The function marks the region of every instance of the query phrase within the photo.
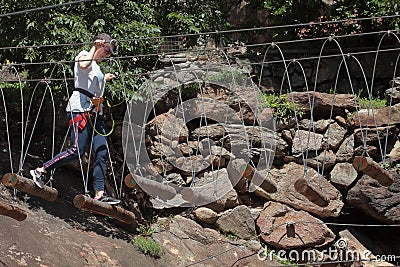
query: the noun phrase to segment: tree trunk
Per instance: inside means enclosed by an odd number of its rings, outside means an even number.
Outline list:
[[[86,210],[95,213],[111,217],[117,220],[127,224],[138,224],[135,214],[121,207],[112,205],[98,201],[80,194],[74,197],[73,203],[75,207],[79,209]]]
[[[0,202],[0,215],[2,215],[10,217],[18,221],[22,221],[26,219],[27,215],[27,213],[23,210],[17,207],[13,206],[3,203]]]
[[[12,187],[23,192],[42,198],[48,201],[54,201],[57,199],[58,191],[54,188],[48,187],[50,186],[45,186],[43,189],[38,187],[34,182],[32,179],[29,179],[19,175],[12,173],[7,173],[2,177],[2,181],[5,186],[7,186]]]
[[[362,156],[356,156],[353,162],[353,166],[357,171],[361,171],[369,176],[374,179],[378,181],[381,185],[386,186],[390,186],[393,182],[393,178],[391,174],[387,171],[381,168],[378,163],[377,163],[370,158],[369,158]]]

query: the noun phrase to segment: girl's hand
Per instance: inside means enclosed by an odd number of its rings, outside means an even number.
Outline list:
[[[115,78],[116,76],[114,74],[110,73],[106,73],[104,77],[105,81],[109,81]]]
[[[103,40],[98,39],[96,40],[95,40],[93,45],[95,48],[95,50],[97,50],[103,47],[105,43],[105,42],[104,38]]]

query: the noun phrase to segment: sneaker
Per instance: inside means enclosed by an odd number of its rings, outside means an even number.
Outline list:
[[[38,187],[43,189],[45,185],[44,180],[45,182],[45,173],[43,173],[39,171],[36,169],[32,170],[30,170],[30,174],[33,178],[34,182]]]
[[[112,205],[115,205],[120,203],[121,201],[117,199],[110,197],[106,195],[104,195],[99,198],[94,198],[95,200],[105,203]]]

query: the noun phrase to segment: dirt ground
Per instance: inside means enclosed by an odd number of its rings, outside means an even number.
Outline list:
[[[134,234],[119,227],[114,220],[101,215],[97,215],[77,209],[72,202],[75,195],[81,193],[77,187],[78,182],[68,176],[68,172],[62,171],[55,176],[59,180],[63,179],[62,186],[56,180],[53,185],[59,192],[56,201],[50,202],[18,191],[13,201],[13,190],[1,185],[0,198],[2,202],[16,206],[26,211],[28,215],[24,221],[20,222],[5,216],[0,216],[0,266],[107,266],[153,266],[158,265],[155,259],[140,252],[132,242]]]

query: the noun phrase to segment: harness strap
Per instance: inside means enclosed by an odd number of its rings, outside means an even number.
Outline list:
[[[92,104],[95,108],[97,112],[100,112],[101,110],[101,105],[104,101],[104,97],[98,96],[96,96],[90,92],[84,89],[80,88],[75,88],[74,91],[77,91],[83,94],[89,98],[90,98]]]
[[[74,118],[70,119],[69,124],[69,126],[71,126],[76,123],[79,123],[77,126],[79,130],[83,130],[85,128],[88,121],[88,113],[85,112],[78,115]]]
[[[95,95],[88,91],[84,89],[80,88],[75,88],[74,91],[77,91],[85,95],[90,98],[93,98]]]

